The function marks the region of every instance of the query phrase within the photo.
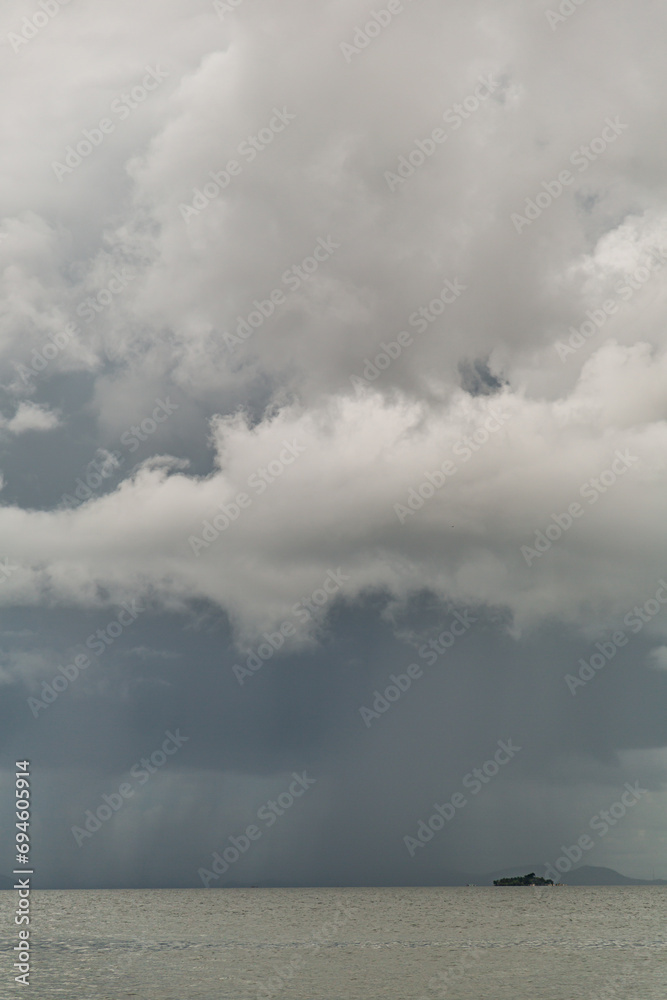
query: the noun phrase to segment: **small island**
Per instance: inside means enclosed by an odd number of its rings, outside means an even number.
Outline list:
[[[539,886],[554,885],[553,880],[547,879],[537,876],[533,872],[523,876],[509,877],[494,880],[493,884],[496,886]]]

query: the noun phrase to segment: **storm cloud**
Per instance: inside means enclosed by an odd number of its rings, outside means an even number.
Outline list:
[[[11,822],[14,760],[32,761],[37,886],[200,885],[216,851],[227,866],[213,884],[405,884],[551,861],[634,781],[647,791],[596,842],[586,861],[645,878],[663,857],[665,808],[667,343],[664,323],[667,240],[664,165],[664,12],[650,2],[567,5],[415,0],[367,6],[357,0],[121,1],[104,10],[86,0],[25,5],[9,0],[3,10],[0,254],[0,605],[1,815]],[[411,855],[404,840],[458,792],[456,811]],[[522,748],[494,769],[499,740]],[[294,774],[315,779],[299,796]]]

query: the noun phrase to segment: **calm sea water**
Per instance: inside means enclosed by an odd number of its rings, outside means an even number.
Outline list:
[[[260,1000],[546,1000],[664,1000],[667,995],[667,889],[661,888],[477,888],[88,891],[45,891],[32,893],[32,938],[34,949],[30,987],[13,983],[13,964],[15,892],[0,892],[3,997],[25,996],[41,1000],[119,1000],[130,996],[145,1000]]]

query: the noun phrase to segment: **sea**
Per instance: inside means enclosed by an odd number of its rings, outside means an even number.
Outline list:
[[[463,887],[459,888],[363,888],[32,891],[31,897],[31,966],[29,986],[14,982],[16,892],[0,891],[2,966],[1,997],[70,1000],[270,1000],[627,1000],[664,1000],[667,995],[667,887]]]

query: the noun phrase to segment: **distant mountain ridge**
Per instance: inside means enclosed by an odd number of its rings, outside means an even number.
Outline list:
[[[604,867],[582,866],[562,875],[560,881],[570,886],[667,886],[667,880],[661,879],[649,880],[637,879],[625,876],[610,868]],[[523,874],[533,871],[538,873],[544,870],[544,864],[531,866],[509,867],[487,874],[461,873],[443,873],[438,882],[417,880],[403,887],[434,887],[444,886],[459,887],[471,884],[480,887],[493,887],[494,880]],[[371,884],[344,884],[331,880],[316,884],[305,881],[300,883],[266,879],[254,883],[238,882],[223,884],[220,888],[334,888],[353,887],[364,888],[399,887],[383,881],[375,881]],[[11,878],[0,875],[0,891],[12,889],[15,881]],[[116,888],[128,889],[157,888],[171,888],[167,886],[152,886],[129,885]],[[189,885],[179,885],[178,888],[202,888],[201,883]],[[98,890],[112,887],[102,885],[89,887]],[[68,889],[66,885],[58,885],[58,889]]]

